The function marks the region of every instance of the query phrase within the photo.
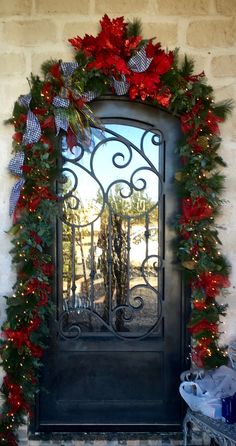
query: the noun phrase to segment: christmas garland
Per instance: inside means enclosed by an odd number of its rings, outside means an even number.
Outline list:
[[[181,214],[175,222],[178,239],[176,253],[191,289],[192,312],[188,328],[192,336],[192,360],[198,367],[213,368],[226,362],[226,352],[218,343],[220,332],[220,317],[225,313],[225,306],[217,303],[216,298],[228,284],[229,266],[219,250],[219,240],[214,221],[221,203],[220,196],[224,178],[217,169],[225,164],[217,152],[221,143],[218,124],[224,121],[231,108],[230,102],[215,104],[212,86],[207,85],[204,73],[193,75],[194,62],[185,57],[182,63],[178,63],[178,52],[164,51],[159,43],[143,39],[140,33],[140,24],[137,20],[132,23],[125,23],[123,17],[110,20],[106,14],[101,21],[101,32],[96,36],[75,37],[69,40],[75,50],[75,61],[71,63],[52,61],[46,62],[42,67],[44,78],[32,76],[30,80],[30,94],[20,97],[14,107],[13,117],[8,121],[14,125],[13,146],[14,156],[9,165],[11,172],[20,177],[11,192],[10,211],[13,215],[13,225],[10,232],[13,237],[12,256],[17,268],[17,278],[13,295],[7,298],[7,319],[4,325],[1,343],[2,364],[5,374],[1,390],[4,400],[0,421],[0,439],[2,445],[18,445],[16,433],[26,414],[30,414],[35,394],[38,388],[38,377],[41,364],[40,360],[47,345],[48,329],[48,317],[52,309],[51,299],[54,268],[50,250],[54,222],[58,212],[58,198],[55,194],[54,184],[58,174],[57,161],[60,155],[60,134],[66,135],[68,147],[72,148],[84,141],[91,124],[96,125],[96,120],[87,104],[96,97],[108,92],[147,102],[163,108],[180,117],[182,138],[177,147],[183,166],[175,175],[181,202]]]

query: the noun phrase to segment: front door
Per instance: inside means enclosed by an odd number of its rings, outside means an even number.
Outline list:
[[[62,174],[59,184],[59,194],[62,202],[61,215],[57,224],[56,251],[57,273],[55,281],[56,322],[51,323],[51,343],[45,355],[40,394],[38,400],[36,423],[36,431],[126,431],[177,430],[181,422],[180,399],[178,393],[179,374],[181,369],[183,310],[180,273],[177,266],[172,242],[175,236],[170,224],[178,209],[173,178],[178,165],[175,151],[176,143],[180,135],[178,120],[167,113],[151,106],[118,98],[107,98],[95,101],[92,108],[104,127],[101,129],[94,128],[83,145],[70,149],[62,137]]]

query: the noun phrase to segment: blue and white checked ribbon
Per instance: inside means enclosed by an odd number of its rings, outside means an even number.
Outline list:
[[[26,127],[25,133],[24,133],[22,141],[24,145],[32,144],[38,142],[41,136],[41,129],[40,124],[38,119],[29,108],[29,107],[31,100],[31,95],[29,94],[27,95],[23,95],[19,97],[18,102],[21,106],[23,106],[28,109]]]
[[[88,92],[84,92],[81,96],[81,98],[87,102],[90,102],[98,96],[99,94],[95,92],[91,91],[86,91]]]
[[[20,178],[15,184],[12,189],[9,202],[9,215],[11,216],[14,212],[16,206],[19,199],[21,190],[25,182],[24,178]]]
[[[120,95],[124,95],[128,92],[129,88],[129,83],[126,79],[124,75],[122,73],[121,78],[123,79],[119,81],[117,80],[113,77],[113,81],[112,84],[115,90],[116,94],[120,96]]]
[[[54,106],[58,108],[68,108],[70,103],[70,100],[66,98],[62,98],[61,96],[55,96],[52,103],[53,103]]]
[[[74,71],[78,68],[78,63],[76,62],[61,62],[60,66],[62,70],[63,74],[63,75],[65,78],[69,78],[73,75]]]
[[[23,151],[20,151],[15,154],[15,155],[10,161],[8,167],[8,168],[11,173],[12,174],[18,176],[22,176],[22,167],[24,163],[24,161],[25,155]]]
[[[142,72],[146,71],[149,67],[153,59],[153,57],[149,58],[146,54],[145,46],[144,46],[133,56],[132,56],[128,63],[129,68],[134,72]]]
[[[14,175],[22,177],[16,182],[11,191],[9,203],[9,211],[10,217],[14,212],[15,208],[19,199],[20,193],[23,186],[25,182],[24,178],[22,178],[23,174],[22,171],[22,167],[24,163],[24,156],[25,158],[24,152],[20,151],[21,152],[17,152],[15,156],[11,159],[8,167],[9,171]]]
[[[54,114],[55,116],[56,134],[57,135],[59,134],[60,130],[61,129],[67,132],[68,128],[69,125],[67,116],[65,115],[63,110],[57,109],[59,110],[55,110]]]
[[[65,109],[69,107],[70,101],[70,100],[66,98],[62,98],[61,96],[55,96],[53,100],[53,104],[56,108],[54,112],[55,117],[56,133],[58,135],[60,131],[60,129],[62,129],[67,132],[68,127],[69,123],[68,122],[68,118],[65,112]]]

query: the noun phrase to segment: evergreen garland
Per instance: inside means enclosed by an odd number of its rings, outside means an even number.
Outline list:
[[[79,36],[69,41],[76,50],[75,59],[76,65],[65,65],[60,61],[47,61],[42,65],[43,80],[34,75],[29,79],[31,100],[28,106],[20,99],[15,104],[12,118],[7,122],[14,125],[13,152],[25,154],[22,171],[25,180],[13,216],[13,226],[9,232],[13,237],[12,257],[17,269],[17,279],[12,296],[6,297],[7,309],[7,319],[3,326],[1,345],[2,364],[5,374],[1,390],[4,400],[0,420],[0,440],[2,445],[17,446],[17,429],[27,413],[31,415],[41,364],[41,358],[49,337],[47,320],[52,308],[50,300],[54,268],[50,250],[53,226],[58,213],[58,198],[55,194],[54,184],[58,174],[57,162],[60,151],[60,139],[62,132],[66,135],[69,149],[85,138],[90,125],[97,122],[87,103],[94,98],[107,92],[118,94],[128,94],[131,100],[140,99],[164,108],[180,117],[183,136],[178,145],[178,150],[182,163],[182,169],[175,174],[182,210],[175,223],[178,239],[176,253],[191,290],[192,312],[188,327],[192,337],[192,359],[197,367],[214,368],[226,362],[226,352],[218,343],[220,332],[220,317],[225,314],[226,306],[216,303],[216,297],[228,286],[229,265],[219,250],[220,241],[214,221],[221,203],[220,194],[223,187],[224,177],[219,169],[226,164],[217,152],[221,142],[218,125],[225,120],[232,107],[231,101],[215,104],[213,90],[206,82],[204,73],[193,75],[194,64],[192,59],[185,57],[181,65],[178,61],[178,52],[165,52],[160,45],[143,39],[140,34],[141,24],[139,20],[127,24],[122,17],[111,20],[105,15],[101,21],[101,32],[95,37],[86,35],[82,40]],[[39,124],[41,134],[31,142],[25,140],[30,131],[30,119]],[[142,54],[145,69],[139,67],[131,68],[128,62],[138,53]]]

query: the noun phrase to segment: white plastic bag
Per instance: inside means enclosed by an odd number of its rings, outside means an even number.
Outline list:
[[[207,392],[211,397],[216,398],[223,398],[234,395],[236,392],[236,370],[234,370],[229,367],[223,365],[216,369],[208,372],[202,379],[197,379],[196,382],[200,387],[202,389],[203,393]]]
[[[200,406],[205,398],[205,396],[200,386],[196,383],[192,381],[185,381],[180,384],[179,390],[180,394],[182,397],[186,402],[191,409],[191,410],[195,411],[199,411],[200,410]]]
[[[220,398],[212,398],[208,392],[204,392],[198,384],[198,383],[191,381],[185,381],[180,384],[179,390],[182,397],[186,402],[192,411],[199,411],[205,415],[215,419],[221,419],[222,415],[222,406]]]

